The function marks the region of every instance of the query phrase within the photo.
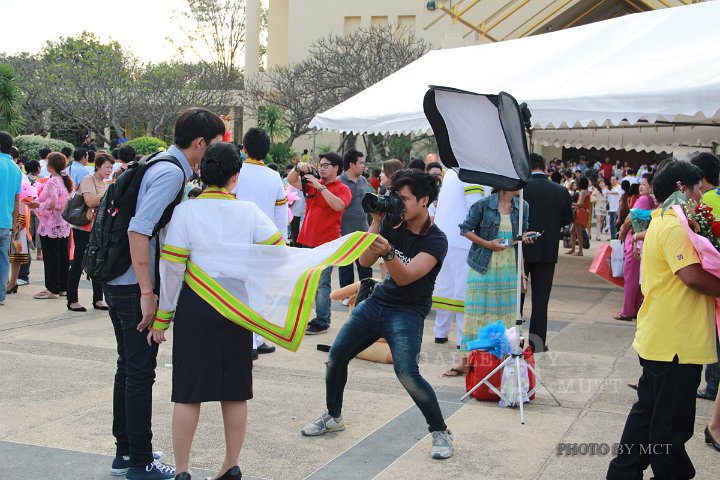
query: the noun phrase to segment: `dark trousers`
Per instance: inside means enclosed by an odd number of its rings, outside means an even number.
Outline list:
[[[685,449],[685,443],[693,436],[696,407],[696,391],[699,385],[702,369],[702,365],[686,364],[679,364],[677,355],[672,362],[664,362],[639,359],[643,369],[638,385],[638,399],[629,413],[620,442],[623,448],[610,463],[606,479],[611,480],[618,479],[641,480],[645,469],[650,465],[655,479],[670,479],[677,480],[690,479],[695,476],[695,469]]]
[[[533,351],[542,352],[545,344],[547,335],[548,307],[553,281],[555,267],[555,263],[541,262],[525,262],[525,272],[529,277],[532,294],[532,310],[529,333],[529,340],[533,346]],[[525,295],[524,293],[521,298],[521,312],[524,306]]]
[[[67,304],[78,302],[78,285],[83,272],[82,265],[83,257],[90,238],[90,232],[82,230],[73,229],[74,247],[74,257],[70,265],[67,284]],[[102,283],[98,281],[92,280],[93,296],[93,304],[103,300]]]
[[[354,267],[351,263],[350,265],[338,267],[338,271],[339,283],[341,288],[354,283]],[[366,278],[370,278],[372,275],[372,267],[364,267],[360,264],[359,259],[354,262],[357,267],[359,280],[362,280]]]
[[[139,285],[112,285],[104,284],[104,292],[116,338],[118,354],[113,396],[113,434],[116,439],[116,455],[129,455],[131,467],[144,467],[152,462],[152,431],[151,427],[152,407],[152,388],[154,383],[158,344],[153,342],[150,347],[147,342],[147,331],[139,332],[136,327],[141,322],[140,290]]]
[[[294,216],[290,224],[290,237],[291,245],[297,245],[297,239],[299,234],[301,223],[301,217]]]
[[[29,278],[31,262],[32,254],[30,247],[30,241],[29,237],[27,241],[28,245],[28,250],[29,254],[28,258],[28,262],[22,264],[19,271],[18,279],[25,280],[23,281],[29,282]]]
[[[68,275],[69,263],[69,237],[59,238],[52,238],[40,235],[43,248],[43,257],[45,281],[45,286],[48,291],[54,294],[59,294],[62,288],[66,288]]]

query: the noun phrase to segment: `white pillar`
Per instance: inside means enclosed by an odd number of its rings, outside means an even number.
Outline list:
[[[251,78],[258,74],[259,52],[260,17],[261,7],[261,0],[247,0],[246,5],[246,24],[245,47],[245,61],[244,74],[246,79]],[[239,138],[250,128],[256,125],[256,121],[245,114],[243,116],[243,132],[240,133]]]

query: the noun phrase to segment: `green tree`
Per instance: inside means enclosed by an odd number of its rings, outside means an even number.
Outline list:
[[[33,81],[40,93],[52,109],[52,120],[55,127],[72,129],[77,127],[94,131],[101,140],[109,143],[110,139],[105,137],[103,133],[106,127],[112,126],[119,136],[124,136],[124,125],[128,123],[133,99],[134,77],[137,72],[137,61],[123,50],[118,42],[103,43],[92,33],[84,32],[76,37],[62,38],[57,42],[47,42],[40,56],[40,69],[36,74]]]
[[[257,114],[257,121],[258,127],[266,130],[271,141],[275,142],[278,136],[285,136],[289,133],[289,129],[283,118],[282,111],[278,106],[272,103],[269,103],[259,108]]]
[[[24,99],[21,91],[17,84],[17,80],[13,69],[10,65],[4,64],[0,64],[0,130],[6,131],[14,136],[22,132],[26,122],[22,115],[22,110]]]

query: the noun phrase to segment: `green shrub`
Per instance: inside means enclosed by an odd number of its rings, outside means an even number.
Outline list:
[[[164,141],[154,137],[142,136],[129,141],[122,145],[129,145],[133,147],[138,155],[144,156],[161,151],[167,150],[168,146]]]
[[[276,143],[271,145],[267,156],[266,163],[272,162],[276,164],[280,168],[284,167],[290,163],[292,156],[296,154],[290,145],[283,143]]]
[[[51,139],[36,135],[21,135],[14,138],[14,143],[21,154],[25,154],[31,159],[40,159],[39,151],[44,148],[49,148],[53,151],[59,152],[62,148],[67,147],[74,148],[74,146],[68,142],[55,139]]]

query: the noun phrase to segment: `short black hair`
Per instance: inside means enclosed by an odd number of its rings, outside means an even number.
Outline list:
[[[408,166],[409,169],[418,169],[424,171],[425,171],[425,163],[423,160],[419,159],[415,159],[411,160]]]
[[[578,185],[581,190],[585,190],[589,188],[589,185],[590,183],[588,179],[589,178],[583,177],[579,179],[578,184]]]
[[[351,148],[345,153],[343,161],[343,168],[346,172],[349,169],[351,164],[356,164],[359,158],[364,157],[364,153],[360,152],[353,148]]]
[[[690,162],[701,170],[704,178],[708,183],[714,186],[720,185],[720,159],[711,153],[707,152],[702,152],[695,155],[691,158]]]
[[[125,163],[129,163],[135,160],[136,154],[136,150],[130,145],[124,145],[118,149],[117,156],[121,161]]]
[[[399,170],[392,175],[391,181],[388,190],[392,192],[396,192],[407,185],[412,193],[418,200],[427,196],[430,203],[434,202],[438,196],[440,188],[440,179],[420,170],[412,168]]]
[[[531,167],[532,170],[536,169],[545,170],[546,166],[545,159],[540,155],[536,153],[533,153],[529,155],[529,159]]]
[[[562,175],[557,171],[555,171],[551,173],[550,177],[551,181],[556,182],[554,183],[560,184],[562,181]]]
[[[219,187],[224,187],[232,176],[239,172],[242,166],[242,161],[236,147],[232,143],[218,142],[209,146],[206,150],[200,165],[200,179],[207,185],[211,185]]]
[[[182,149],[187,149],[195,138],[202,137],[208,145],[214,138],[225,133],[225,124],[219,116],[209,110],[201,108],[191,108],[180,114],[175,123],[173,144]]]
[[[83,158],[88,155],[88,151],[84,148],[77,148],[73,153],[73,157],[74,161],[78,161],[78,162]]]
[[[64,147],[59,151],[68,159],[70,159],[73,153],[73,148],[69,147]]]
[[[117,148],[113,148],[111,151],[111,153],[112,157],[116,160],[119,160],[119,149]]]
[[[243,137],[243,145],[249,157],[258,160],[264,160],[267,156],[270,146],[270,139],[267,133],[263,129],[255,128],[250,128]]]
[[[639,195],[639,183],[632,183],[630,186],[629,194],[632,196],[633,195]]]
[[[10,147],[10,151],[9,153],[11,157],[15,160],[17,160],[19,157],[20,156],[19,151],[16,146],[15,147],[14,145]]]
[[[278,167],[276,163],[270,162],[271,163],[267,163],[266,165],[268,168],[277,172],[278,171]]]
[[[633,169],[632,168],[628,168],[626,171],[626,175],[633,175],[635,173]]]
[[[25,163],[25,169],[28,174],[39,174],[41,167],[40,168],[40,163],[36,160],[30,160]]]
[[[700,183],[703,177],[702,171],[692,163],[673,159],[662,163],[659,167],[652,184],[653,188],[653,192],[657,201],[661,204],[672,194],[678,190],[678,182],[682,185],[691,188]]]
[[[326,152],[328,153],[323,153],[319,155],[319,159],[325,159],[329,161],[332,165],[338,167],[338,174],[343,164],[343,160],[337,153],[333,152]]]
[[[429,172],[431,169],[436,168],[440,169],[442,172],[443,167],[442,166],[439,162],[431,162],[426,165],[425,170],[427,172]]]
[[[6,154],[10,154],[11,147],[13,146],[13,137],[9,133],[4,131],[0,131],[0,152]]]
[[[39,150],[39,155],[40,159],[46,159],[47,157],[52,151],[50,148],[44,147]]]

